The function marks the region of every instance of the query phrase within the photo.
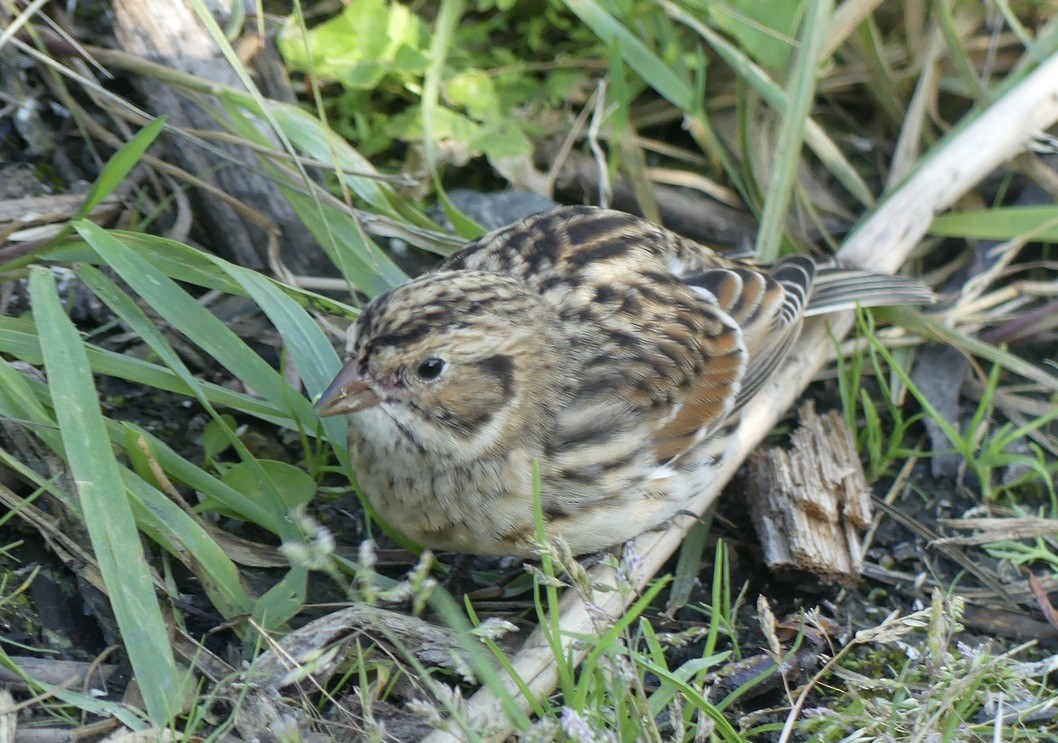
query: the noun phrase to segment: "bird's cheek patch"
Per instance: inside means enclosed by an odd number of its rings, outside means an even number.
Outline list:
[[[446,427],[472,436],[489,423],[507,404],[514,394],[513,378],[503,374],[497,375],[475,365],[456,369],[444,386],[436,391],[432,404],[427,403],[434,413],[437,421]]]

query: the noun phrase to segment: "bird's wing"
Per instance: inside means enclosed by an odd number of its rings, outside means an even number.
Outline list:
[[[689,269],[701,271],[726,264],[718,256],[655,225],[623,213],[593,208],[564,208],[530,218],[485,236],[448,260],[446,268],[485,270],[511,275],[535,288],[553,305],[567,327],[578,378],[571,381],[566,417],[574,423],[559,426],[559,440],[576,443],[588,435],[592,419],[618,439],[616,428],[635,422],[638,433],[636,445],[642,449],[644,435],[652,440],[658,462],[672,459],[726,419],[735,403],[747,365],[747,352],[740,327],[708,291],[688,285],[678,275]],[[615,414],[614,400],[623,401],[624,419]],[[584,410],[599,410],[599,414],[577,415]],[[594,431],[596,443],[607,432]]]
[[[772,267],[757,267],[747,264],[711,270],[683,278],[687,283],[710,293],[715,297],[720,308],[727,312],[741,329],[749,357],[748,365],[731,412],[736,412],[755,395],[784,359],[799,335],[813,289],[815,263],[803,255],[783,259]]]
[[[788,257],[769,267],[729,258],[653,224],[624,213],[589,207],[564,207],[533,216],[482,237],[451,257],[445,267],[484,270],[507,274],[535,288],[554,305],[567,325],[583,372],[572,397],[580,404],[623,398],[649,432],[659,462],[678,457],[713,432],[749,401],[778,369],[798,337],[805,317],[860,304],[929,303],[934,297],[926,287],[906,279],[832,267],[818,268],[807,256]],[[584,437],[591,415],[582,417],[572,437]]]

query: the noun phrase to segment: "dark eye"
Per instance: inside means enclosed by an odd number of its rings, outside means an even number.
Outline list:
[[[421,362],[416,369],[416,374],[420,378],[427,381],[436,379],[441,373],[445,365],[444,360],[437,358],[428,358]]]

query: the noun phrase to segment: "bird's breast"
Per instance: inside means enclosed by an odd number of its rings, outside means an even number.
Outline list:
[[[523,540],[532,525],[532,456],[523,450],[508,451],[500,455],[459,462],[425,451],[408,438],[364,430],[354,424],[351,428],[351,453],[358,484],[370,503],[387,523],[424,546],[479,554],[512,555],[511,540]]]

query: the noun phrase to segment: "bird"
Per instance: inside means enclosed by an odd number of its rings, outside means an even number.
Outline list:
[[[634,215],[598,207],[564,206],[528,217],[472,241],[430,271],[369,301],[348,330],[344,366],[315,403],[319,416],[348,415],[350,450],[356,481],[373,508],[389,524],[424,547],[481,555],[529,557],[540,554],[534,511],[538,497],[548,540],[560,538],[574,555],[599,552],[666,523],[711,480],[729,452],[740,411],[781,368],[807,317],[854,307],[933,302],[933,292],[914,280],[819,263],[806,256],[788,256],[769,266],[726,256]]]

